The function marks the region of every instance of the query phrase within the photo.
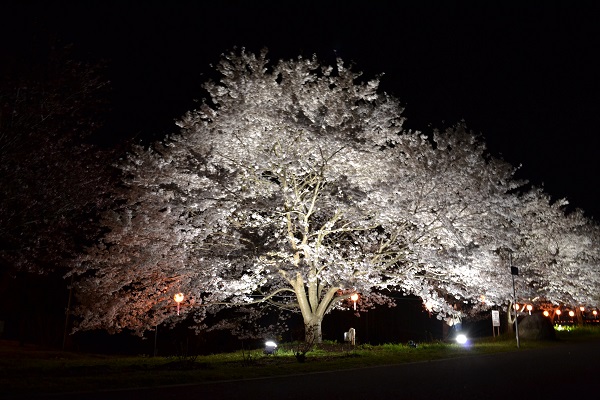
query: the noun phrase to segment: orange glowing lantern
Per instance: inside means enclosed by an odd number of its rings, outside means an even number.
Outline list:
[[[182,293],[178,293],[174,295],[174,299],[177,304],[177,315],[180,315],[180,304],[184,299],[184,294]]]
[[[354,310],[356,310],[356,303],[359,297],[357,293],[355,293],[351,295],[350,299],[353,301],[354,305]]]
[[[527,307],[526,307],[529,313],[530,316],[531,314],[531,310],[532,312],[533,306],[531,305],[527,305]]]

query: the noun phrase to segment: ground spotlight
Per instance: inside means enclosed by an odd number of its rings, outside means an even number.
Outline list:
[[[466,344],[467,340],[468,340],[466,335],[462,334],[460,334],[456,336],[456,341],[457,343],[463,345],[461,344]]]
[[[273,341],[266,341],[265,344],[264,353],[267,354],[274,354],[277,350],[277,344]]]

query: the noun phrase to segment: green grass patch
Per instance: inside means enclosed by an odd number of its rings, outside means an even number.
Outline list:
[[[565,341],[583,341],[600,337],[600,325],[585,325],[581,326],[571,325],[555,325],[555,331],[558,339]]]
[[[442,342],[418,343],[416,347],[398,343],[390,343],[377,346],[365,345],[352,345],[327,342],[316,346],[306,354],[306,358],[300,363],[296,356],[300,345],[293,343],[281,344],[275,355],[265,355],[261,349],[194,357],[173,357],[113,356],[65,352],[39,349],[30,347],[19,347],[16,343],[0,342],[0,385],[3,389],[2,396],[102,390],[110,389],[183,384],[307,373],[342,369],[425,361],[512,351],[518,351],[514,336],[477,339],[464,346]],[[520,350],[557,346],[569,342],[600,339],[600,327],[584,327],[571,330],[556,331],[559,340],[551,342],[521,341]]]

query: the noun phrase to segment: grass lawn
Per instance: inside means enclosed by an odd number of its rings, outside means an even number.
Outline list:
[[[275,355],[265,355],[261,349],[256,350],[194,357],[150,357],[114,356],[75,353],[44,349],[27,346],[21,347],[15,342],[0,341],[0,397],[11,396],[25,396],[44,393],[51,393],[102,390],[119,388],[182,384],[294,374],[370,366],[423,361],[511,351],[524,351],[535,348],[557,346],[575,341],[594,340],[600,339],[600,327],[557,331],[558,340],[550,342],[536,342],[522,341],[518,350],[514,337],[504,337],[480,339],[463,346],[452,343],[419,343],[416,348],[403,344],[386,344],[378,346],[323,343],[307,353],[304,362],[298,362],[295,355],[297,349],[294,344],[282,344]]]

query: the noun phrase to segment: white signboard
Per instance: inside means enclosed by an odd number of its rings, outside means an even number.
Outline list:
[[[497,310],[492,310],[492,319],[493,327],[498,327],[500,326],[500,322],[499,311]]]

